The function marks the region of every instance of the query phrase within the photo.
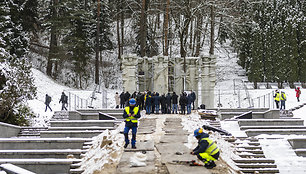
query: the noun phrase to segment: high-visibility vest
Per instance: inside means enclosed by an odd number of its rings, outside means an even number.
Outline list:
[[[286,94],[285,93],[281,93],[280,98],[282,101],[286,100]]]
[[[275,95],[274,100],[279,101],[280,101],[280,94],[278,93],[276,93],[276,97]]]
[[[137,118],[136,118],[132,116],[128,117],[127,116],[126,121],[130,122],[128,121],[131,121],[133,123],[137,123],[138,122]],[[133,111],[136,116],[139,110],[139,107],[137,107],[135,106],[133,110]],[[125,106],[125,110],[128,116],[129,113],[130,115],[130,108],[128,105],[126,108]]]
[[[208,146],[206,150],[204,151],[206,152],[200,153],[199,154],[200,156],[204,158],[205,158],[205,157],[204,153],[209,154],[211,156],[217,153],[218,151],[219,153],[219,149],[216,144],[216,143],[211,140],[212,139],[206,138],[202,138],[201,141],[207,141],[209,145]]]

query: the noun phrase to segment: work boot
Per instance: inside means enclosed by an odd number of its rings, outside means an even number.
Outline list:
[[[208,169],[211,169],[217,166],[216,165],[214,162],[214,161],[211,161],[207,163],[203,166]]]
[[[128,144],[126,144],[125,143],[124,148],[127,148]]]
[[[136,149],[136,146],[134,145],[132,145],[132,149]]]

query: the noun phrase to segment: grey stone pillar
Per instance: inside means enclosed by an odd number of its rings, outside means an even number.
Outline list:
[[[201,89],[201,96],[202,102],[200,103],[205,104],[205,105],[207,109],[211,109],[214,108],[214,90],[216,78],[216,74],[215,70],[216,66],[216,60],[215,56],[205,57],[206,56],[201,56],[201,61],[199,61],[201,66],[201,82],[202,80]]]
[[[160,93],[161,94],[166,93],[164,94],[168,93],[168,57],[154,57],[153,59],[154,71],[154,75],[153,82],[154,80],[153,86],[153,90]]]
[[[122,56],[122,76],[124,91],[129,91],[130,94],[134,93],[133,92],[138,90],[137,79],[137,77],[136,72],[137,74],[138,57],[133,55]]]
[[[197,67],[197,62],[199,58],[197,57],[190,57],[186,58],[186,63],[188,68],[187,68],[186,89],[187,91],[191,91],[191,90],[195,92],[196,96],[195,107],[196,109],[198,106],[198,82],[199,78],[198,77],[199,75]]]
[[[183,67],[183,58],[174,58],[174,93],[175,91],[177,95],[181,94],[183,90],[183,72],[184,74]]]

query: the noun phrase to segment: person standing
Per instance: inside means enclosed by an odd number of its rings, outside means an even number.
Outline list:
[[[196,155],[198,159],[205,163],[204,168],[210,169],[214,168],[216,165],[214,161],[218,160],[218,159],[220,155],[219,149],[214,141],[212,141],[207,133],[204,133],[203,128],[199,128],[194,131],[194,136],[198,141],[198,145],[191,153],[192,155]]]
[[[281,104],[280,110],[281,108],[281,110],[284,109],[285,111],[285,106],[286,96],[285,92],[282,91],[281,94],[280,98]]]
[[[162,114],[166,114],[166,99],[165,94],[162,94],[162,96],[160,98],[161,112]]]
[[[146,110],[146,114],[150,114],[151,112],[151,92],[150,91],[146,94],[145,99],[145,104]]]
[[[48,94],[46,94],[45,99],[45,103],[46,107],[45,108],[45,112],[46,112],[48,108],[49,108],[52,113],[52,110],[50,106],[49,106],[51,102],[52,99],[51,98]]]
[[[186,93],[182,92],[181,97],[180,95],[179,103],[181,107],[181,114],[185,114],[186,112],[186,108],[187,100]]]
[[[187,98],[187,114],[191,114],[191,106],[193,99],[190,93],[189,95],[188,93]]]
[[[172,113],[173,115],[175,111],[175,114],[177,114],[178,106],[178,95],[175,94],[177,93],[173,92],[172,99],[172,104],[173,106]]]
[[[124,108],[125,98],[125,94],[126,93],[122,92],[119,97],[120,97],[120,108]]]
[[[138,124],[138,120],[141,116],[140,113],[139,108],[140,107],[136,106],[136,100],[133,98],[132,97],[129,101],[129,106],[126,106],[124,110],[123,117],[125,120],[125,126],[124,130],[125,142],[124,148],[128,148],[126,147],[128,146],[130,141],[129,140],[128,134],[130,129],[132,129],[132,135],[131,144],[133,149],[136,149],[136,136]]]
[[[62,92],[61,97],[59,101],[60,104],[62,101],[62,106],[61,110],[66,110],[67,111],[66,105],[68,102],[68,96],[66,96],[64,92]]]
[[[120,98],[118,93],[117,91],[115,95],[115,99],[116,107],[114,108],[118,109],[120,104]]]
[[[274,97],[275,105],[276,103],[276,108],[279,109],[280,95],[279,91],[277,90],[275,90],[275,93],[273,97]]]
[[[299,100],[301,92],[300,87],[298,87],[295,89],[297,101],[300,102],[300,98]]]
[[[194,91],[191,91],[192,102],[193,106],[193,111],[195,108],[194,103],[196,99],[196,95]]]
[[[171,98],[172,98],[169,92],[166,97],[166,112],[167,114],[171,114]]]
[[[158,114],[159,114],[160,104],[160,97],[158,92],[156,92],[156,95],[154,97],[155,113]]]

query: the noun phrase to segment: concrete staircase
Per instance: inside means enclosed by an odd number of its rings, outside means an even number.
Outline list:
[[[115,129],[122,120],[99,120],[99,112],[87,110],[88,113],[92,112],[91,115],[96,115],[98,119],[90,120],[86,120],[94,117],[79,117],[83,119],[78,120],[74,119],[70,121],[70,112],[64,111],[56,112],[50,122],[50,127],[21,127],[19,133],[13,138],[0,138],[0,164],[9,163],[39,174],[44,173],[44,174],[65,173],[77,174],[83,172],[83,170],[79,169],[82,156],[88,151],[92,144],[92,137],[97,136],[107,129]],[[118,111],[106,110],[110,113],[119,113]],[[123,110],[121,114],[122,117]]]

